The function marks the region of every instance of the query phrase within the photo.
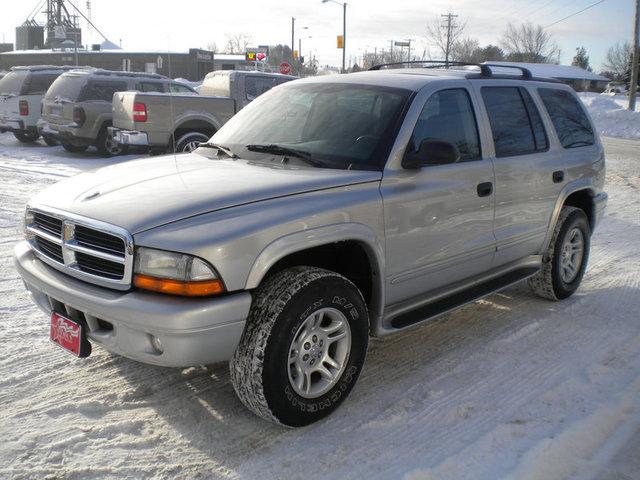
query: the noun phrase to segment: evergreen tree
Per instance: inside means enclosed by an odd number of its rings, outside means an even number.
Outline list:
[[[583,69],[588,71],[592,70],[589,64],[589,56],[588,56],[585,48],[581,46],[581,47],[576,48],[576,54],[573,59],[572,65]]]

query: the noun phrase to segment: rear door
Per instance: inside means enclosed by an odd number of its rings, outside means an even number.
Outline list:
[[[490,130],[489,137],[493,139],[492,157],[495,170],[495,199],[496,203],[494,228],[497,244],[497,249],[494,266],[502,265],[540,252],[555,204],[564,183],[561,177],[564,169],[561,152],[556,148],[551,148],[547,132],[549,126],[544,123],[540,113],[540,104],[536,93],[524,82],[501,80],[474,81],[478,96],[482,99],[484,121]]]
[[[386,242],[387,305],[410,299],[433,289],[471,277],[490,269],[495,251],[495,241],[493,233],[494,200],[492,190],[494,175],[491,159],[483,156],[476,114],[477,106],[471,94],[469,82],[461,80],[444,89],[431,86],[425,87],[413,103],[420,106],[416,113],[412,105],[398,138],[408,129],[411,133],[405,152],[415,151],[424,139],[443,140],[454,144],[460,152],[459,162],[449,164],[431,164],[418,169],[403,169],[397,160],[391,160],[385,169],[381,190],[383,198]]]

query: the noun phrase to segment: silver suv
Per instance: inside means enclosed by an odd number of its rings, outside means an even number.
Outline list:
[[[533,78],[526,68],[514,75],[497,75],[485,64],[474,67],[391,69],[300,80],[275,87],[242,110],[193,153],[132,161],[73,177],[43,191],[27,204],[24,241],[15,247],[15,264],[35,302],[51,316],[51,339],[80,357],[89,355],[92,343],[139,361],[173,367],[230,360],[231,381],[242,402],[258,416],[289,426],[304,426],[327,415],[346,399],[363,367],[369,336],[383,336],[406,329],[527,278],[535,293],[552,301],[567,298],[577,290],[586,268],[592,232],[602,216],[608,196],[603,191],[605,168],[603,148],[583,105],[570,88],[553,80]]]
[[[115,92],[126,91],[167,92],[170,85],[177,84],[168,78],[157,74],[113,71],[91,68],[80,70],[73,70],[62,75],[49,87],[42,103],[42,118],[38,123],[38,127],[43,136],[59,141],[67,151],[76,153],[85,151],[90,146],[94,145],[102,156],[120,155],[125,149],[114,141],[107,128],[112,126],[112,100]],[[191,87],[179,84],[186,89],[193,92]]]

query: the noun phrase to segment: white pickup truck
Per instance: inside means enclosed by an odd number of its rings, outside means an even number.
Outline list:
[[[37,125],[41,115],[41,102],[50,85],[64,72],[75,67],[47,66],[28,66],[24,67],[13,67],[10,72],[3,76],[0,80],[0,133],[11,131],[20,142],[27,143],[35,142],[40,136]],[[58,141],[46,135],[42,137],[48,145],[56,145]]]
[[[195,149],[201,142],[205,142],[238,111],[260,95],[279,84],[295,79],[296,77],[272,73],[252,71],[215,71],[207,75],[200,90],[200,96],[183,92],[119,92],[114,94],[112,106],[113,114],[113,126],[110,131],[115,142],[123,146],[135,146],[148,148],[150,153],[157,154],[168,152],[189,152]]]

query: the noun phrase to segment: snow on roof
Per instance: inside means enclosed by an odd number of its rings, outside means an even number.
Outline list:
[[[517,62],[507,62],[493,61],[489,63],[497,65],[512,66],[519,66],[524,67],[530,70],[533,76],[560,79],[584,80],[599,81],[609,81],[609,79],[578,67],[567,65]],[[511,69],[505,70],[498,73],[514,73]]]

